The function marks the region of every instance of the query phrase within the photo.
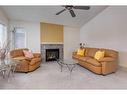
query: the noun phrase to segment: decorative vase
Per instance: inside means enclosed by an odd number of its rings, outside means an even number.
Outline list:
[[[85,44],[84,43],[80,43],[80,48],[84,48]]]

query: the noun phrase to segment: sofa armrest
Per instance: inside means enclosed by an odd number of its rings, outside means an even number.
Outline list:
[[[41,57],[41,53],[33,53],[34,57],[39,58],[37,57]]]
[[[105,75],[111,73],[116,72],[118,67],[117,61],[104,61],[106,62],[101,62],[102,66],[102,74]]]
[[[98,60],[100,62],[111,62],[117,60],[115,58],[109,57],[105,57]]]
[[[73,54],[71,55],[76,55],[78,53],[75,51],[71,53]]]
[[[72,53],[72,58],[76,60],[80,58],[78,57],[82,57],[76,54],[78,53],[75,51],[73,52]]]

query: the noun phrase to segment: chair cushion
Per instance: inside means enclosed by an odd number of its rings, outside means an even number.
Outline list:
[[[19,60],[25,60],[27,58],[23,56],[19,56],[21,57],[16,57],[12,59]]]
[[[92,58],[90,58],[87,60],[85,61],[95,66],[101,66],[101,62],[100,64],[96,59]]]
[[[41,53],[33,53],[33,56],[36,57],[41,57]]]
[[[23,50],[29,50],[26,48],[22,48],[24,49],[17,49],[10,51],[10,55],[12,59],[13,58],[17,57],[24,56]]]
[[[27,57],[21,56],[19,57],[12,58],[15,60],[19,60],[20,61],[24,60],[31,61],[32,59]]]

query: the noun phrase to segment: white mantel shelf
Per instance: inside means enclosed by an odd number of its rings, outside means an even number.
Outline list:
[[[63,42],[43,42],[40,44],[63,44]]]

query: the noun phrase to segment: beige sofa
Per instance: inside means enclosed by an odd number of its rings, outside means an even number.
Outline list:
[[[41,54],[39,53],[34,53],[33,52],[34,58],[30,59],[31,58],[26,58],[24,55],[23,50],[29,50],[26,48],[22,49],[17,49],[10,51],[10,57],[14,59],[19,60],[20,64],[17,66],[16,71],[21,72],[28,72],[32,71],[36,69],[40,66],[41,62],[42,58],[41,60]]]
[[[117,71],[118,63],[118,52],[114,50],[106,49],[93,48],[85,47],[87,48],[83,48],[85,49],[85,52],[84,56],[80,56],[76,54],[78,53],[75,52],[74,51],[72,56],[74,60],[75,58],[78,62],[78,64],[97,74],[101,74],[104,75],[112,73]],[[103,58],[99,60],[94,59],[94,56],[96,52],[97,51],[99,50],[101,50],[105,51],[105,55],[104,58]]]

